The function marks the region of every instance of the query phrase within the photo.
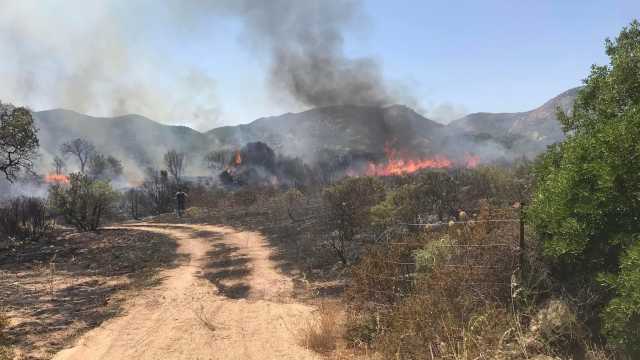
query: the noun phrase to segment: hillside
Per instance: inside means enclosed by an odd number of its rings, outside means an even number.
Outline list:
[[[452,122],[448,126],[448,135],[456,139],[461,137],[475,139],[479,141],[495,141],[514,151],[528,155],[534,155],[544,150],[548,145],[562,140],[564,136],[556,116],[557,107],[566,112],[570,111],[580,87],[576,87],[566,91],[548,101],[541,106],[531,111],[512,113],[473,113]]]
[[[563,135],[555,115],[556,106],[568,111],[575,98],[578,88],[574,88],[555,97],[536,109],[518,113],[478,113],[470,114],[446,126],[425,118],[406,106],[396,105],[387,107],[335,106],[312,109],[304,112],[261,118],[244,125],[219,127],[203,134],[187,127],[164,125],[138,115],[129,115],[112,118],[93,117],[62,109],[35,112],[35,116],[41,139],[42,165],[47,166],[63,142],[79,137],[85,138],[94,143],[100,151],[117,156],[136,171],[150,165],[158,165],[166,150],[173,149],[191,154],[191,172],[204,172],[201,160],[208,150],[223,148],[237,148],[249,142],[263,141],[279,153],[299,157],[311,162],[320,154],[327,151],[337,155],[352,152],[378,155],[383,154],[385,143],[415,155],[447,154],[457,156],[469,151],[479,154],[486,160],[517,157],[524,155],[532,156],[544,150],[546,146],[562,139]]]
[[[105,153],[114,155],[127,163],[136,166],[125,166],[130,170],[136,168],[143,168],[150,165],[158,164],[162,156],[167,150],[172,149],[189,153],[203,153],[208,149],[209,141],[204,135],[190,128],[182,126],[167,126],[138,115],[129,115],[112,118],[105,118],[93,117],[67,110],[57,109],[34,113],[41,144],[42,161],[45,165],[49,164],[53,154],[57,154],[62,143],[78,137],[84,138],[95,144],[98,150]]]
[[[397,105],[386,107],[338,106],[318,108],[295,114],[288,113],[280,116],[261,118],[246,125],[213,129],[207,133],[208,137],[223,146],[236,146],[255,141],[263,141],[280,153],[312,160],[315,154],[323,150],[332,150],[337,152],[350,151],[373,153],[382,153],[385,143],[395,143],[399,146],[421,153],[430,151],[434,142],[444,129],[444,126],[421,116],[408,107]]]

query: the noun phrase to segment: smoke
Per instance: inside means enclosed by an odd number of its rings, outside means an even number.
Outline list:
[[[98,1],[67,0],[25,1],[0,0],[0,75],[3,81],[0,97],[6,100],[39,108],[63,107],[99,116],[114,116],[129,113],[138,113],[159,121],[188,123],[198,129],[213,128],[221,113],[215,94],[215,81],[203,70],[186,65],[178,60],[176,54],[189,49],[189,43],[195,35],[199,42],[221,19],[240,22],[242,30],[241,40],[260,60],[266,59],[268,88],[275,99],[290,99],[299,104],[310,107],[350,104],[380,106],[395,102],[412,103],[408,92],[386,80],[377,61],[371,57],[353,58],[348,56],[345,49],[345,34],[350,31],[361,31],[366,18],[359,0],[306,1],[286,0],[220,0],[216,1],[168,0],[161,3],[149,0],[130,1],[122,0]],[[163,41],[167,36],[171,45],[163,47]]]
[[[312,1],[278,0],[263,1],[255,0],[222,0],[210,4],[208,9],[221,16],[231,16],[239,19],[244,29],[244,43],[259,55],[268,57],[268,86],[276,97],[284,95],[301,104],[312,107],[339,105],[354,105],[377,106],[387,105],[407,96],[404,91],[400,91],[384,79],[380,66],[374,58],[350,58],[344,50],[345,33],[350,30],[361,29],[361,23],[365,18],[360,1],[352,0]],[[188,16],[203,12],[202,2],[190,2],[188,7],[181,1],[175,11]]]
[[[208,129],[215,125],[220,111],[216,102],[215,81],[200,68],[182,66],[173,61],[173,49],[164,49],[156,44],[162,35],[159,30],[175,21],[153,2],[147,1],[130,2],[122,0],[105,1],[59,0],[40,1],[28,0],[20,1],[0,0],[0,75],[3,85],[0,89],[0,99],[37,108],[69,108],[80,112],[103,116],[115,116],[130,113],[138,113],[162,122],[188,123],[197,128]]]
[[[466,108],[462,105],[458,104],[454,104],[449,102],[444,102],[433,106],[429,110],[425,112],[425,116],[435,121],[439,122],[443,124],[448,124],[453,121],[461,118],[465,116],[468,112]]]

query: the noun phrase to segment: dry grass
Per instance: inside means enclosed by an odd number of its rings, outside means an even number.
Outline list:
[[[4,312],[0,308],[0,360],[8,360],[13,358],[13,350],[9,347],[8,340],[4,334],[4,330],[9,326],[9,321]]]
[[[300,330],[300,336],[302,345],[306,348],[321,354],[330,354],[338,348],[338,343],[343,337],[344,331],[342,317],[342,311],[339,304],[330,302],[323,302],[319,304],[316,318],[307,322],[304,327]]]

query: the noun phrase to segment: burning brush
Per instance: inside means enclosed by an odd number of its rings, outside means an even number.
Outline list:
[[[44,178],[45,183],[50,184],[69,184],[69,177],[63,174],[57,174],[53,173],[51,174],[45,175]]]

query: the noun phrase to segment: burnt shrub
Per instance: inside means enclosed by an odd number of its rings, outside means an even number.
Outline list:
[[[380,179],[372,177],[362,177],[358,178],[348,178],[324,190],[323,199],[328,211],[328,223],[334,231],[334,235],[331,239],[330,245],[343,263],[347,264],[347,257],[345,253],[345,243],[353,240],[356,235],[367,227],[371,225],[370,210],[373,206],[379,203],[384,198],[384,186]]]
[[[18,241],[31,241],[38,240],[50,231],[52,227],[46,203],[43,199],[32,197],[19,197],[6,201],[0,208],[0,236],[6,240],[12,239]]]

